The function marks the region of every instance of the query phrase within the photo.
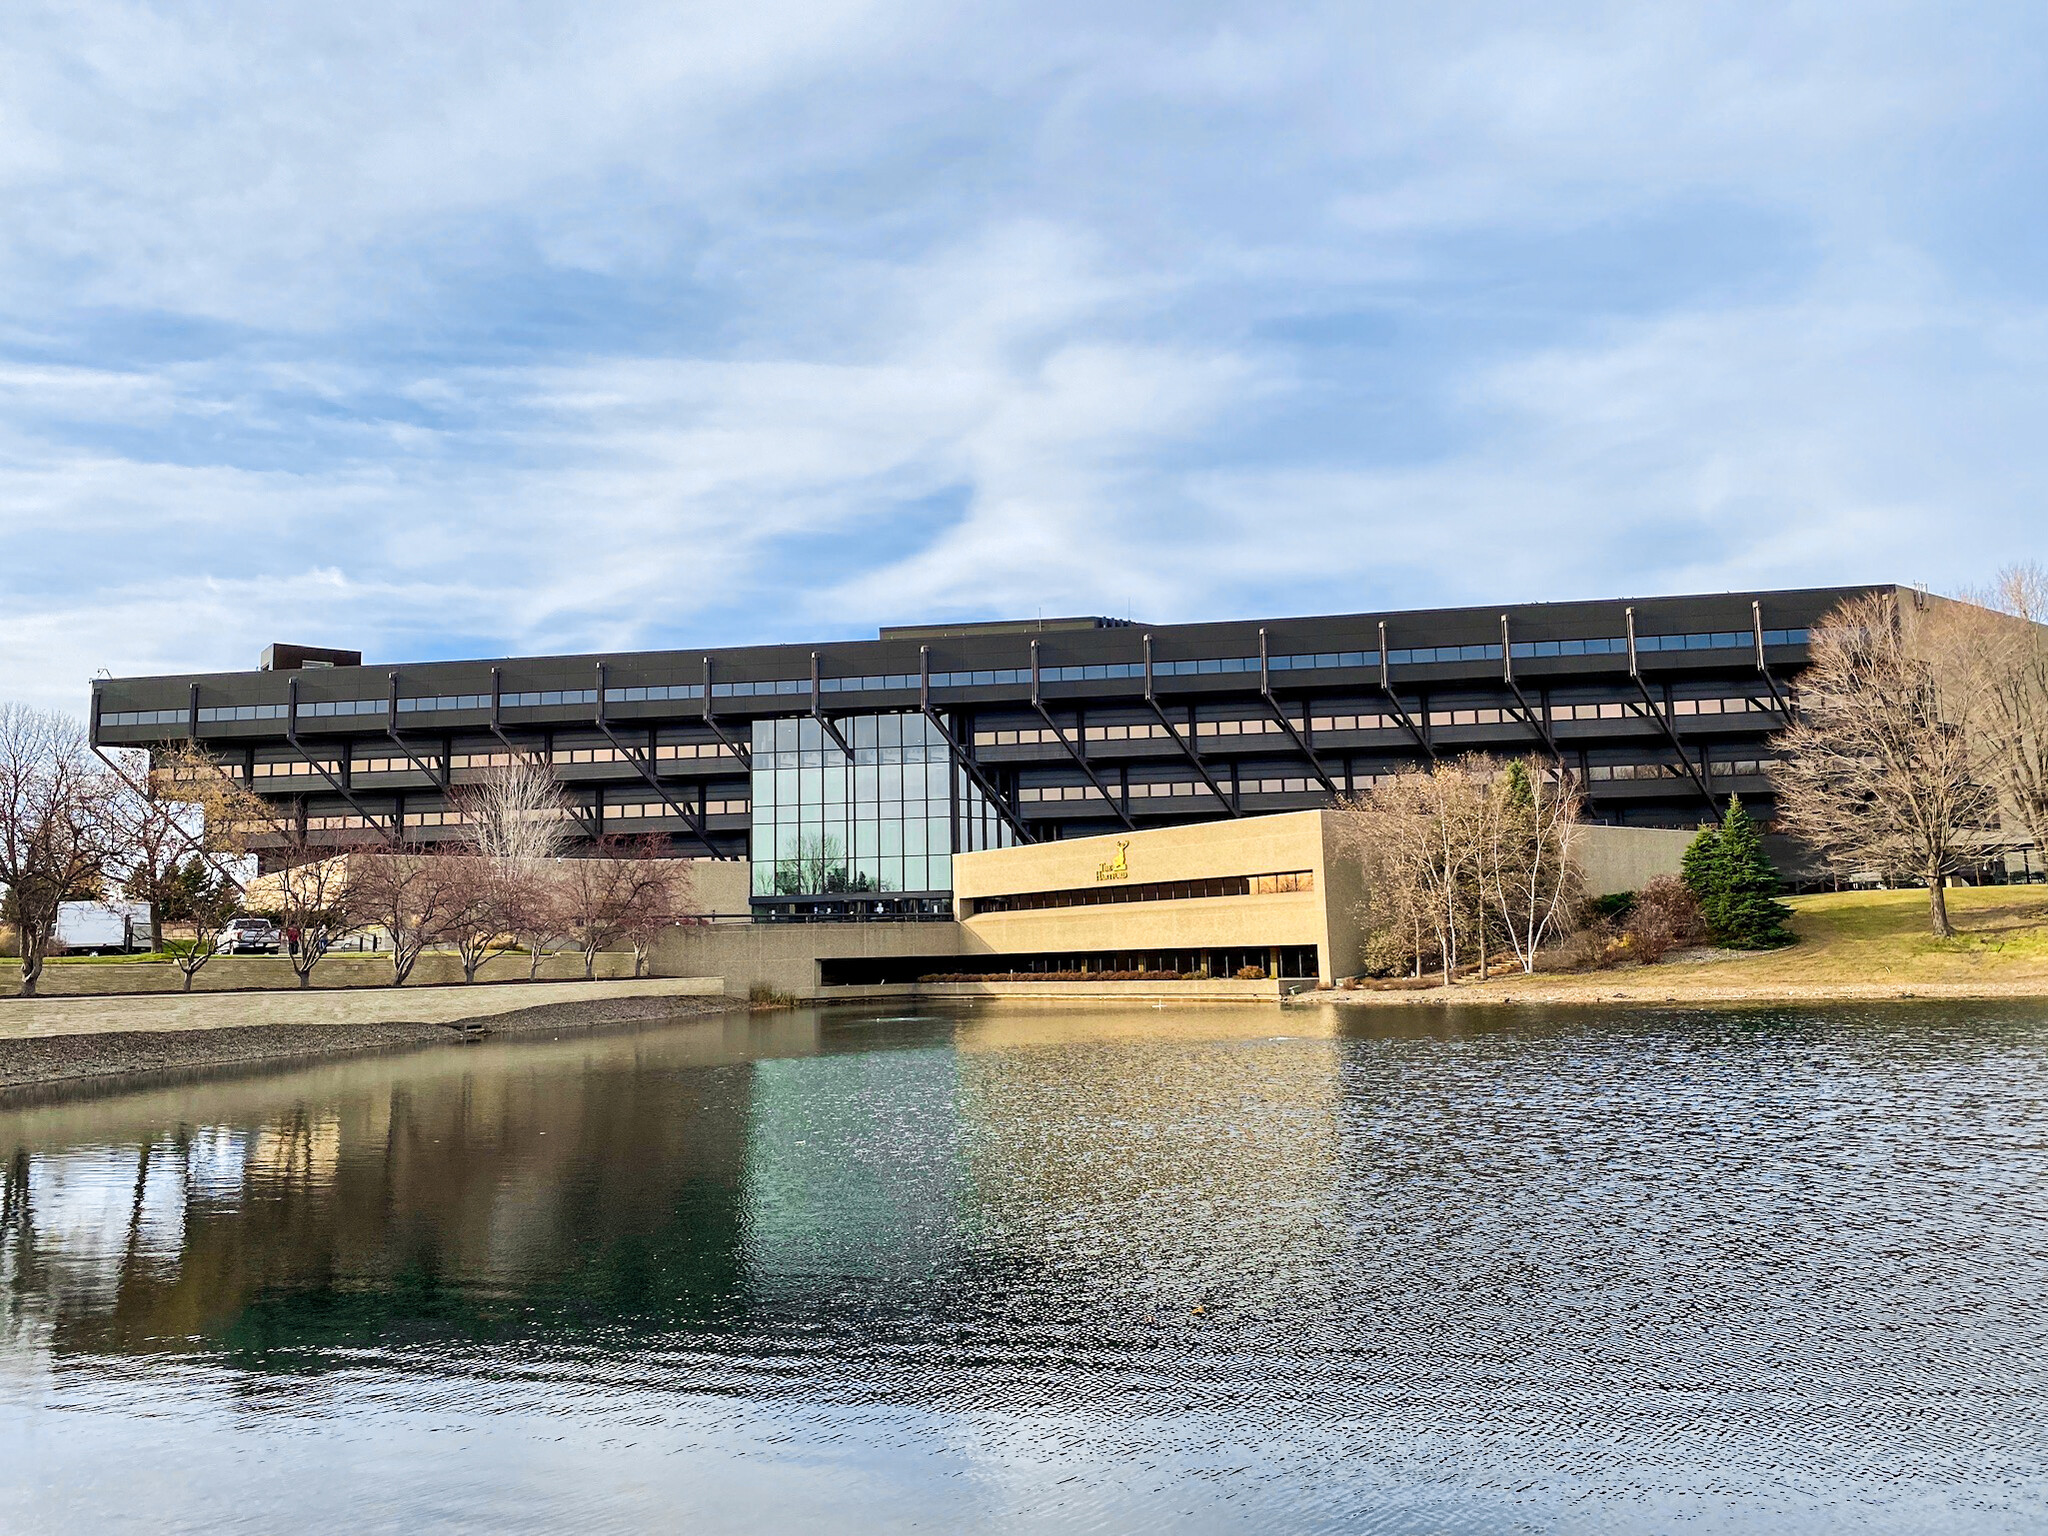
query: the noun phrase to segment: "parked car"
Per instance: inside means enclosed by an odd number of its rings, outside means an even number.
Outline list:
[[[218,942],[218,952],[228,954],[242,954],[247,953],[278,954],[281,946],[281,933],[273,923],[263,918],[245,917],[235,919],[228,923],[222,931]]]
[[[140,903],[109,903],[79,901],[60,904],[55,937],[65,951],[86,954],[124,954],[147,948],[150,933],[148,905]]]

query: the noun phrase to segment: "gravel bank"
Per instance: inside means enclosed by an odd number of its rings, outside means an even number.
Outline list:
[[[459,1044],[473,1028],[490,1035],[551,1032],[613,1024],[721,1013],[734,1005],[721,998],[662,995],[582,999],[488,1013],[442,1022],[385,1021],[259,1024],[219,1028],[119,1030],[0,1039],[0,1105],[11,1091],[137,1075],[171,1073],[373,1051]]]

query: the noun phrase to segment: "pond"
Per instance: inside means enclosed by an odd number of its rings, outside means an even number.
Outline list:
[[[2048,1012],[2035,1004],[1717,1011],[1152,1008],[1012,1004],[763,1013],[370,1057],[0,1107],[0,1530],[581,1530],[2022,1531],[2048,1520]]]

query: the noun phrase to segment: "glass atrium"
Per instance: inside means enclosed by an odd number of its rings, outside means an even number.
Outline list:
[[[815,718],[756,721],[752,739],[752,894],[759,898],[857,897],[890,894],[945,894],[952,889],[952,853],[1011,845],[1012,833],[954,763],[939,729],[920,713],[892,713],[841,717],[833,722],[852,751],[851,760]]]

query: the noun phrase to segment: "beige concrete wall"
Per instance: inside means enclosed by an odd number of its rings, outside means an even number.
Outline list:
[[[956,908],[964,913],[975,898],[1049,891],[1096,890],[1122,883],[1145,884],[1220,877],[1308,871],[1314,878],[1313,891],[1169,901],[1151,901],[981,914],[962,918],[967,934],[994,953],[1097,952],[1316,945],[1325,981],[1331,979],[1332,954],[1349,955],[1358,948],[1349,912],[1356,902],[1357,872],[1348,861],[1336,860],[1326,815],[1314,810],[1146,830],[954,856]],[[1122,878],[1103,876],[1121,858]]]
[[[1012,954],[1251,947],[1324,943],[1327,925],[1321,890],[1278,894],[1139,902],[980,915],[965,920],[963,927],[993,953]]]
[[[1274,873],[1314,868],[1322,855],[1321,812],[1309,811],[1243,818],[1074,839],[955,855],[953,865],[956,898],[1092,888],[1113,883],[1097,879],[1103,865],[1116,860],[1119,842],[1129,844],[1124,853],[1128,883],[1143,884],[1237,874]]]
[[[1363,970],[1365,943],[1359,915],[1367,893],[1363,864],[1356,850],[1346,846],[1340,818],[1324,814],[1321,818],[1322,852],[1317,885],[1326,915],[1328,938],[1321,956],[1321,981],[1328,984],[1338,977],[1358,974]]]
[[[1679,874],[1681,856],[1697,834],[1687,831],[1590,825],[1580,829],[1578,851],[1590,896],[1637,890],[1656,876]]]
[[[699,910],[707,915],[745,917],[750,911],[751,864],[746,860],[707,860],[693,861],[691,867],[692,894]]]
[[[1100,888],[1102,868],[1122,855],[1124,878],[1134,884],[1309,870],[1314,891],[989,913],[950,923],[712,923],[675,929],[657,944],[649,968],[657,976],[722,976],[731,995],[745,996],[757,985],[801,999],[866,995],[877,988],[821,988],[820,960],[1316,945],[1323,982],[1359,972],[1364,957],[1357,913],[1365,891],[1360,860],[1342,844],[1337,818],[1312,810],[955,855],[953,866],[959,911],[975,897]],[[1674,873],[1691,833],[1593,826],[1582,829],[1580,848],[1590,890],[1596,894],[1637,888],[1657,874]],[[709,913],[746,913],[749,868],[742,860],[696,864],[698,900]],[[970,990],[1039,983],[971,983]]]
[[[727,994],[744,998],[757,985],[801,1000],[825,996],[819,980],[820,960],[856,958],[947,957],[986,949],[954,922],[862,922],[858,923],[714,923],[673,928],[658,940],[650,957],[649,973],[659,976],[717,976],[725,979]],[[829,996],[860,995],[860,989],[834,989]]]

